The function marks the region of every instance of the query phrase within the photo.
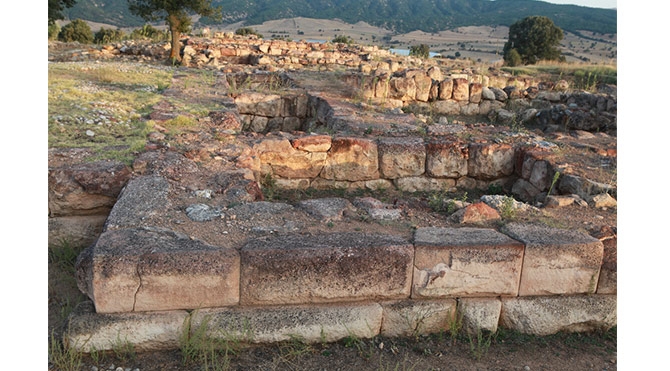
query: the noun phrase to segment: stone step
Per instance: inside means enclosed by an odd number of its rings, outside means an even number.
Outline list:
[[[69,317],[64,339],[70,348],[87,353],[117,349],[131,343],[136,351],[179,349],[187,338],[202,333],[211,338],[238,343],[273,343],[298,340],[308,343],[335,342],[346,338],[359,339],[376,337],[415,336],[449,331],[461,327],[471,335],[484,329],[495,333],[499,326],[526,334],[546,335],[564,331],[587,331],[606,330],[617,324],[617,295],[577,295],[573,296],[548,296],[501,298],[478,298],[340,303],[328,304],[232,307],[204,309],[189,312],[183,310],[131,313],[118,313],[106,314],[96,313],[92,301],[81,303]]]

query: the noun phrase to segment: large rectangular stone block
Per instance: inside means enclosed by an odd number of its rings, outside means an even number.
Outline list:
[[[77,266],[78,284],[94,302],[97,313],[104,313],[192,309],[236,305],[239,300],[239,255],[235,249],[212,246],[167,229],[147,228],[108,231],[102,234],[96,243],[79,259]]]
[[[179,341],[185,322],[189,315],[186,310],[136,313],[121,313],[107,314],[95,313],[94,304],[87,300],[77,306],[69,318],[63,338],[68,347],[77,351],[87,353],[98,351],[112,350],[127,343],[133,345],[136,351],[148,351],[178,349]]]
[[[556,295],[590,293],[595,293],[599,277],[600,268],[603,258],[603,244],[599,240],[579,231],[556,229],[540,225],[533,225],[517,223],[512,223],[505,226],[502,232],[524,243],[526,247],[521,280],[519,287],[519,296],[540,295]]]
[[[544,336],[554,334],[560,331],[571,332],[580,332],[602,330],[606,330],[617,324],[617,299],[615,295],[579,295],[577,296],[555,296],[503,298],[500,326],[524,333]]]
[[[359,233],[335,233],[326,235],[288,235],[251,240],[240,251],[241,259],[240,304],[245,305],[262,305],[318,303],[372,299],[396,299],[409,297],[412,273],[413,247],[408,241],[394,236]]]
[[[462,297],[475,296],[517,296],[524,253],[524,245],[492,229],[474,228],[447,228],[427,227],[417,229],[415,233],[415,248],[414,277],[412,291],[412,298]]]
[[[383,318],[381,330],[381,335],[392,337],[401,336],[414,337],[424,334],[437,333],[449,329],[451,322],[456,320],[456,313],[457,303],[455,299],[446,299],[442,300],[408,300],[382,303],[383,311]]]
[[[380,138],[378,146],[379,156],[379,164],[382,177],[388,179],[394,179],[403,177],[418,176],[424,173],[426,160],[426,149],[422,138]]]
[[[341,138],[333,138],[330,149],[323,168],[320,175],[323,179],[352,181],[369,180],[379,178],[379,167],[378,150],[376,142],[370,139],[347,137]]]
[[[358,338],[370,338],[379,334],[382,320],[382,306],[376,303],[341,303],[341,304],[253,307],[214,308],[197,311],[193,313],[190,324],[192,332],[205,327],[209,336],[226,340],[234,339],[251,343],[272,343],[291,340],[298,338],[308,343],[324,342],[334,342],[350,336]]]

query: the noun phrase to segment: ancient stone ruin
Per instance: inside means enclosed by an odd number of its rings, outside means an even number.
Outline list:
[[[616,95],[563,91],[531,81],[501,87],[475,76],[445,76],[437,69],[363,68],[336,77],[359,94],[358,101],[347,100],[309,84],[308,73],[227,73],[221,80],[239,90],[224,99],[221,110],[209,114],[210,131],[233,141],[203,139],[200,146],[184,153],[170,148],[160,134],[148,138],[147,148],[130,167],[114,162],[76,163],[83,150],[51,150],[49,174],[50,239],[64,234],[90,245],[77,260],[78,288],[90,298],[71,315],[65,337],[68,345],[84,352],[109,349],[119,337],[134,344],[137,350],[177,349],[182,332],[205,326],[209,335],[260,343],[279,342],[298,335],[307,342],[334,341],[347,337],[408,336],[442,331],[458,320],[471,333],[503,327],[538,335],[609,328],[616,325],[616,234],[604,229],[601,235],[519,221],[495,224],[506,207],[534,209],[584,203],[584,208],[607,207],[616,187],[583,171],[588,162],[574,163],[556,143],[572,144],[571,130],[583,139],[579,147],[616,166],[616,138],[603,132],[616,132]],[[447,217],[406,204],[363,195],[350,199],[337,194],[343,191],[448,193],[466,189],[503,190],[506,195],[487,195],[471,203],[441,199],[456,211]],[[208,48],[208,54],[187,43],[184,53],[205,64],[229,54],[254,65],[328,59],[345,60],[342,55],[316,55],[313,49],[290,57],[282,44],[256,42],[253,54],[239,55],[240,47]],[[296,202],[272,200],[267,191],[334,191],[328,197],[306,197]],[[436,121],[400,110],[410,105],[434,109]],[[486,116],[499,125],[460,122],[456,117]],[[514,124],[536,125],[537,131],[512,130]],[[387,104],[385,112],[365,109],[374,104]],[[271,82],[283,86],[279,91],[268,91]],[[554,132],[553,142],[543,136]]]

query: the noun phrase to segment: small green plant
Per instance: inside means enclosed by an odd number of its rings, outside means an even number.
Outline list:
[[[99,364],[105,361],[106,357],[106,353],[104,351],[98,350],[95,346],[91,346],[90,352],[89,353],[92,360],[95,364]]]
[[[269,172],[261,179],[261,189],[265,199],[268,200],[272,200],[276,197],[277,193],[276,185],[276,181]]]
[[[279,347],[280,354],[282,359],[289,361],[301,356],[311,353],[313,351],[312,347],[308,344],[302,336],[294,334],[289,334],[289,340],[281,343]]]
[[[456,313],[450,320],[448,324],[448,329],[452,344],[456,344],[455,343],[462,329],[463,325],[463,315],[460,311]]]
[[[549,189],[547,193],[547,195],[551,195],[552,191],[560,176],[560,172],[556,171],[553,177],[552,182]]]
[[[193,329],[192,322],[192,318],[195,312],[185,319],[179,341],[184,366],[195,364],[201,364],[205,370],[225,370],[229,369],[230,363],[230,356],[239,351],[242,339],[251,340],[250,330],[247,321],[242,326],[243,335],[241,336],[233,332],[225,331],[221,330],[219,337],[210,336],[208,331],[211,320],[211,316],[205,316],[197,327]]]
[[[502,202],[500,206],[500,214],[503,220],[504,219],[512,219],[516,216],[515,200],[513,197],[509,196],[504,196],[502,200]]]
[[[78,352],[72,347],[67,347],[52,333],[49,340],[49,362],[54,365],[55,369],[62,371],[78,371],[82,364],[82,353]]]
[[[135,345],[128,341],[127,338],[121,339],[120,334],[117,334],[116,340],[111,344],[111,348],[113,352],[117,359],[123,362],[126,362],[130,360],[134,361],[136,357]]]
[[[470,349],[473,356],[476,360],[481,360],[481,358],[487,354],[490,347],[493,336],[489,331],[478,329],[476,339],[469,335]]]

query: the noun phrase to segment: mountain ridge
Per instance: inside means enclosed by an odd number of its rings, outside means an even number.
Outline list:
[[[499,25],[508,26],[527,16],[534,15],[548,16],[558,27],[570,32],[589,31],[601,33],[617,33],[617,11],[613,9],[592,8],[573,5],[559,5],[533,0],[327,0],[214,0],[213,5],[223,7],[223,22],[215,22],[206,18],[199,18],[198,24],[214,27],[218,24],[236,23],[242,21],[247,25],[261,24],[266,21],[286,18],[303,17],[321,19],[339,19],[352,24],[361,21],[396,32],[403,33],[419,30],[426,32],[436,32],[464,26],[488,26]],[[138,27],[146,23],[142,19],[129,13],[127,0],[78,0],[77,4],[63,13],[70,19],[79,19],[121,27]]]

